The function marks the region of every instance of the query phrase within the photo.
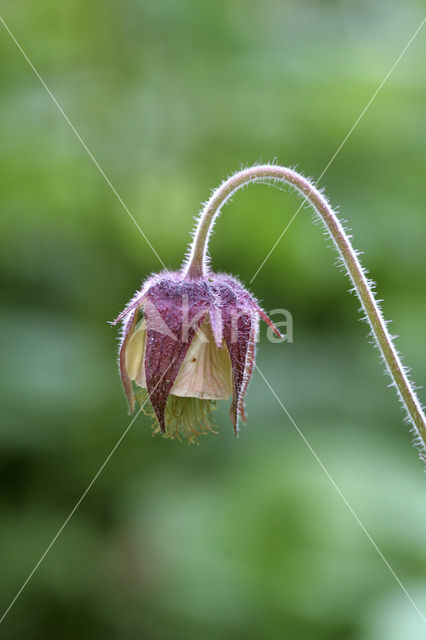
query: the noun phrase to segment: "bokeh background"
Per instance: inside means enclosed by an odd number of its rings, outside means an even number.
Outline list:
[[[236,442],[224,405],[218,412],[219,434],[203,438],[198,447],[151,437],[149,418],[138,418],[1,625],[2,638],[161,639],[272,638],[362,640],[424,639],[424,623],[259,375],[255,373],[248,398],[249,423]],[[222,178],[243,164],[275,159],[317,178],[421,21],[422,0],[345,2],[113,0],[2,0],[3,17],[169,269],[179,267],[199,205]],[[4,611],[129,423],[116,365],[116,332],[107,324],[159,262],[103,179],[2,25],[0,27],[1,360],[1,566],[0,609]],[[371,345],[344,275],[335,266],[335,255],[308,210],[301,212],[250,287],[266,309],[287,308],[294,318],[294,344],[270,345],[263,330],[257,363],[416,603],[426,614],[425,477],[393,390]],[[354,232],[355,244],[376,283],[386,316],[418,384],[425,380],[425,191],[424,64],[426,31],[422,29],[320,183]],[[210,246],[214,268],[238,274],[247,284],[300,203],[298,196],[262,185],[243,190],[225,210]]]

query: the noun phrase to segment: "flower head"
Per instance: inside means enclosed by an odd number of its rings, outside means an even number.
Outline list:
[[[240,417],[245,423],[244,399],[254,367],[259,318],[263,319],[280,335],[256,301],[233,276],[209,273],[205,276],[191,277],[180,272],[163,272],[148,279],[113,323],[123,322],[119,356],[120,375],[131,413],[135,409],[135,398],[142,402],[149,398],[156,422],[156,429],[169,437],[186,437],[192,442],[200,434],[212,429],[211,412],[216,401],[232,397],[230,416],[236,435]]]

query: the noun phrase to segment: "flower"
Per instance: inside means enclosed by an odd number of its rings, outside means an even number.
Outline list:
[[[396,351],[372,289],[350,240],[336,215],[323,195],[305,178],[291,169],[272,164],[244,168],[225,179],[202,206],[181,273],[163,273],[149,279],[115,321],[124,321],[120,351],[120,371],[130,410],[134,411],[135,397],[132,384],[137,387],[136,397],[145,405],[144,397],[148,396],[157,422],[156,430],[161,430],[168,437],[186,436],[192,441],[200,434],[211,428],[210,418],[212,405],[218,399],[226,398],[232,392],[231,419],[237,436],[239,417],[245,420],[244,398],[255,364],[255,347],[259,318],[263,319],[278,336],[282,336],[251,295],[232,276],[211,274],[208,246],[213,227],[223,207],[238,190],[251,183],[278,181],[296,189],[313,208],[327,229],[343,261],[371,328],[372,333],[417,436],[416,442],[426,449],[426,419],[419,400]],[[138,319],[142,312],[144,320]]]
[[[185,437],[194,442],[199,434],[212,430],[211,413],[216,401],[232,397],[230,415],[236,436],[240,417],[245,423],[244,399],[254,367],[259,318],[263,319],[280,336],[279,332],[251,294],[247,292],[238,280],[228,275],[208,272],[206,276],[192,278],[180,272],[165,271],[148,279],[112,324],[123,322],[119,354],[120,375],[131,413],[133,413],[136,399],[143,404],[149,399],[155,420],[155,432],[160,431],[167,437]]]

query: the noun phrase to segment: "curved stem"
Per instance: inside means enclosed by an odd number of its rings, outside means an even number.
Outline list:
[[[215,220],[226,201],[238,190],[249,183],[270,179],[283,182],[292,186],[302,194],[322,219],[334,242],[341,257],[360,300],[375,339],[417,436],[417,444],[426,450],[426,419],[420,403],[403,367],[369,283],[356,254],[342,225],[324,197],[307,179],[291,169],[273,165],[259,165],[242,170],[223,182],[221,186],[213,192],[211,197],[202,209],[188,258],[183,268],[183,275],[187,278],[205,277],[208,272],[208,258],[207,253],[209,236]]]

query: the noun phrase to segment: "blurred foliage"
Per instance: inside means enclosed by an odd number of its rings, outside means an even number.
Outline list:
[[[192,447],[151,437],[148,418],[137,420],[3,622],[2,638],[43,638],[264,638],[376,640],[424,637],[423,622],[258,374],[254,376],[248,400],[249,425],[235,442],[225,406],[218,411],[219,433]],[[167,266],[177,269],[187,245],[193,215],[214,186],[243,163],[274,159],[318,177],[420,22],[421,1],[231,2],[72,0],[68,2],[3,0],[1,14]],[[3,27],[0,31],[1,228],[0,240],[2,377],[1,382],[1,610],[5,609],[129,423],[116,368],[116,338],[106,321],[113,318],[147,274],[161,266]],[[426,576],[424,477],[393,391],[389,390],[346,282],[310,213],[302,210],[250,287],[268,309],[286,307],[294,317],[294,343],[273,346],[261,338],[259,366],[415,601],[424,609]],[[417,37],[325,175],[321,183],[350,226],[393,326],[416,381],[424,380],[425,255],[424,176],[425,32]],[[218,222],[211,246],[214,268],[234,273],[248,283],[301,201],[294,195],[259,185],[239,193]]]

